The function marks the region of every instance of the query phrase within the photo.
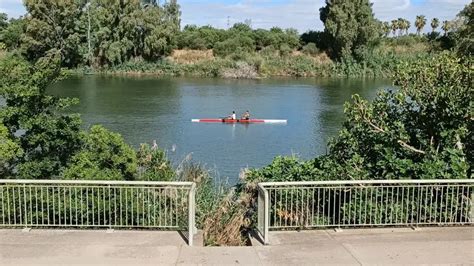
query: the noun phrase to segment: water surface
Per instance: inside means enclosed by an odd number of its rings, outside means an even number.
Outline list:
[[[67,78],[49,89],[55,95],[80,98],[80,104],[72,108],[72,111],[81,113],[85,128],[95,124],[101,124],[109,129],[120,133],[131,144],[138,147],[140,143],[156,141],[162,148],[166,149],[175,163],[179,163],[186,155],[191,154],[193,159],[217,170],[221,177],[229,177],[231,183],[235,181],[241,168],[248,167],[259,167],[269,164],[275,156],[295,154],[303,158],[310,158],[326,153],[326,146],[328,139],[336,134],[343,120],[343,105],[355,92],[366,98],[372,98],[378,89],[382,89],[392,86],[389,80],[307,79],[232,80],[214,79],[172,78],[143,78],[88,76]],[[249,109],[253,118],[276,119],[288,119],[288,124],[207,124],[190,122],[194,118],[213,118],[228,115],[234,110],[239,115]]]

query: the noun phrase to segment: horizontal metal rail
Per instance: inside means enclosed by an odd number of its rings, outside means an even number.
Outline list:
[[[189,244],[192,245],[192,237],[195,232],[195,182],[157,182],[99,181],[67,180],[8,180],[0,180],[0,227],[86,228],[146,228],[176,230],[188,229],[189,235]]]
[[[272,182],[258,183],[258,223],[257,228],[265,243],[268,243],[268,230],[340,227],[412,226],[427,225],[474,225],[474,180],[470,179],[460,180],[373,180],[280,182]]]

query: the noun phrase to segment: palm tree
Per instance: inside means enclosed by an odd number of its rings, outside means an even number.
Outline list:
[[[396,32],[399,27],[398,22],[398,20],[392,20],[391,23],[391,28],[393,36],[395,36]]]
[[[402,18],[398,18],[398,23],[397,21],[399,32],[399,36],[401,36],[403,32],[403,31],[405,28],[405,20]]]
[[[409,21],[405,19],[404,22],[405,20],[405,27],[406,35],[408,35],[408,31],[411,25],[410,21]]]
[[[444,35],[446,35],[451,28],[451,22],[447,20],[445,20],[444,22],[443,20],[443,26],[442,24],[441,28],[444,32]]]
[[[433,18],[431,22],[432,32],[434,32],[439,25],[439,19],[437,18]]]
[[[417,29],[417,33],[419,36],[421,32],[426,24],[427,21],[424,15],[418,15],[417,17],[416,15],[415,25]]]
[[[449,31],[451,26],[449,21],[445,20],[446,21],[443,21],[442,27],[441,27],[444,32],[444,35],[446,35],[448,31]]]

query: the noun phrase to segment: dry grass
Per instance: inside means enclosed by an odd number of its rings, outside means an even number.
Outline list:
[[[244,79],[254,79],[258,78],[258,74],[256,68],[248,63],[242,61],[238,61],[233,68],[226,68],[222,69],[220,75],[225,78]]]
[[[332,61],[328,55],[327,56],[326,52],[321,52],[315,55],[310,55],[306,54],[301,51],[293,51],[291,55],[294,56],[304,56],[311,57],[316,63],[321,64],[327,64],[332,63]]]
[[[426,52],[429,50],[429,45],[428,45],[424,43],[417,43],[413,45],[400,45],[386,46],[382,47],[382,50],[386,52],[393,52],[397,54],[413,53],[417,53]]]
[[[214,211],[205,220],[203,225],[204,241],[206,245],[213,246],[242,246],[247,244],[248,240],[242,233],[245,232],[244,228],[248,227],[250,223],[246,216],[246,211],[240,203],[236,202],[233,198],[233,193],[230,193],[227,197],[223,199]]]
[[[214,59],[213,52],[212,50],[191,50],[185,49],[183,50],[174,50],[169,58],[171,60],[176,63],[181,64],[194,64],[203,61],[210,60]]]

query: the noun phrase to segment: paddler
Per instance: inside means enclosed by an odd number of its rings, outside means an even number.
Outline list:
[[[234,110],[230,116],[228,116],[228,119],[235,120],[236,120],[236,114]]]
[[[248,110],[242,115],[241,119],[244,120],[249,120],[250,118],[250,114]]]

